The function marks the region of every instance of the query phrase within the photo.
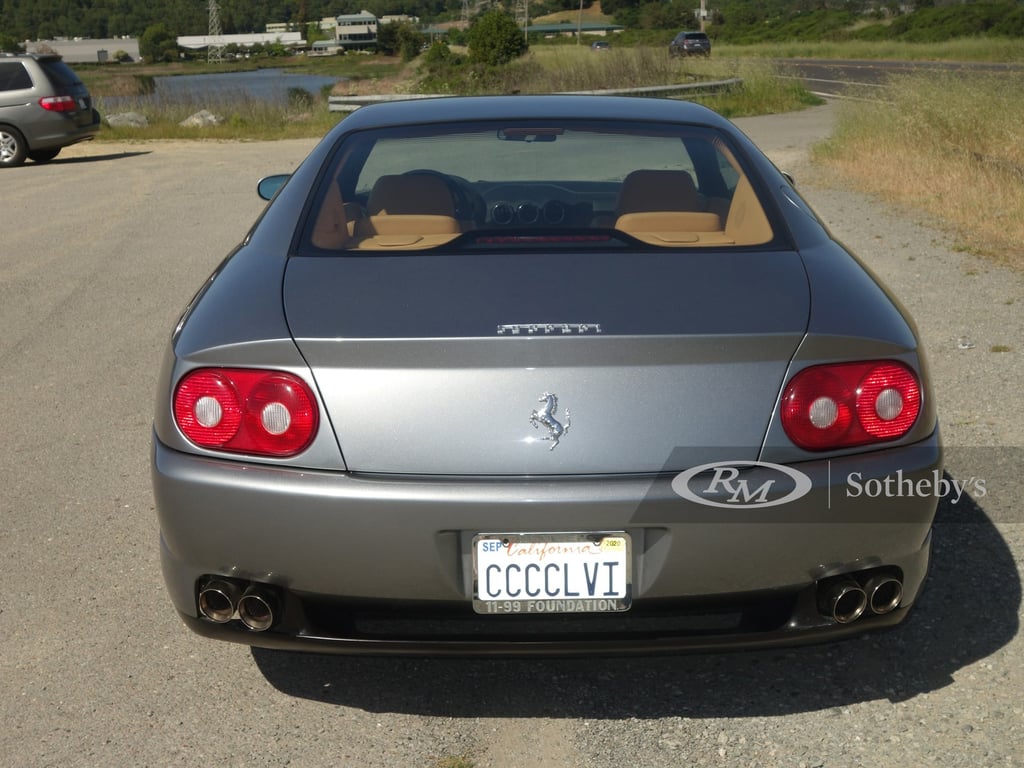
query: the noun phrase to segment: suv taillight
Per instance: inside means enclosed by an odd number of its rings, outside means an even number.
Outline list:
[[[906,365],[892,361],[869,362],[822,365],[804,369],[792,379],[783,393],[781,419],[786,434],[798,447],[816,451],[850,447],[897,439],[907,433],[915,422],[921,407],[921,390],[918,378]]]
[[[293,456],[308,447],[318,429],[318,412],[314,395],[306,383],[293,374],[277,371],[245,369],[205,368],[190,372],[178,383],[173,400],[174,421],[189,440],[202,448],[274,457]]]
[[[63,96],[45,97],[40,99],[39,103],[41,107],[49,111],[60,112],[72,112],[77,110],[78,106],[75,98],[65,95]]]

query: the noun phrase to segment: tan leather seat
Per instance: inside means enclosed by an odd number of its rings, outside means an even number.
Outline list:
[[[359,238],[354,247],[361,249],[390,248],[424,248],[450,241],[462,231],[456,216],[455,204],[448,188],[443,179],[427,174],[382,175],[375,183],[367,202],[366,216],[355,223],[355,235]]]
[[[438,177],[422,174],[406,175],[389,175],[380,177],[375,184],[368,199],[365,223],[361,223],[361,233],[366,235],[449,234],[461,232],[456,218],[454,202],[446,184]]]
[[[616,206],[615,228],[653,244],[666,245],[694,244],[720,238],[708,238],[711,233],[719,234],[722,230],[721,216],[705,210],[693,179],[687,171],[642,169],[630,173],[623,180]]]
[[[702,211],[700,200],[693,178],[687,171],[677,170],[659,170],[641,169],[629,173],[622,182],[615,209],[617,216],[640,212],[693,211]]]

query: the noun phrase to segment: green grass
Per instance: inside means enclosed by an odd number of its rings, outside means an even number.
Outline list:
[[[302,92],[306,95],[287,104],[276,104],[241,94],[230,97],[204,98],[188,97],[170,104],[155,105],[142,99],[119,101],[116,108],[108,108],[103,97],[96,98],[96,106],[102,114],[133,112],[144,115],[149,123],[146,128],[114,127],[104,124],[97,139],[114,141],[156,139],[271,140],[321,136],[341,119],[341,115],[329,112],[325,95]],[[221,124],[197,128],[182,127],[179,123],[204,108],[222,119]]]

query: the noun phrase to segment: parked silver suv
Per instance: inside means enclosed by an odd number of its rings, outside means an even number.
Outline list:
[[[46,162],[57,156],[63,147],[93,138],[100,128],[100,115],[94,108],[87,88],[69,66],[57,54],[14,54],[0,53],[0,167],[19,166],[28,158],[38,162]]]

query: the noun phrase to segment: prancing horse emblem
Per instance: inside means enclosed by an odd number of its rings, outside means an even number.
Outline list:
[[[536,430],[542,423],[548,431],[548,436],[540,438],[545,441],[551,441],[550,451],[557,447],[561,438],[568,432],[571,425],[570,411],[565,410],[564,417],[565,421],[564,425],[555,418],[558,406],[558,397],[552,393],[544,392],[537,401],[545,405],[540,411],[534,410],[530,417],[530,421]]]

